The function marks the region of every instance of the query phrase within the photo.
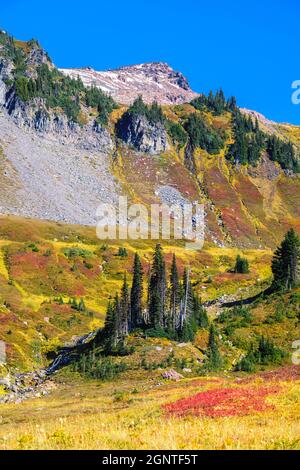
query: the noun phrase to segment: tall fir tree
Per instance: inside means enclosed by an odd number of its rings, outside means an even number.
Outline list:
[[[123,341],[128,334],[128,330],[130,311],[130,299],[128,285],[126,275],[125,273],[122,287],[121,291],[120,306],[120,333],[121,341]]]
[[[178,325],[179,314],[180,306],[180,285],[178,271],[176,261],[176,257],[174,253],[172,261],[170,277],[170,309],[168,327],[170,331],[175,331]]]
[[[209,323],[207,314],[206,310],[201,304],[199,297],[195,295],[194,298],[194,313],[196,321],[197,326],[201,328],[208,328]]]
[[[192,284],[190,280],[190,270],[187,268],[184,269],[183,279],[181,291],[181,297],[180,316],[179,329],[178,334],[180,339],[184,341],[191,341],[194,339],[198,324],[197,321],[197,309],[196,296],[193,290]]]
[[[190,279],[190,270],[187,268],[184,269],[181,291],[180,316],[180,329],[182,329],[185,322],[193,313],[193,307],[194,295]]]
[[[271,287],[275,290],[288,290],[298,286],[300,283],[300,266],[299,262],[300,258],[300,240],[294,229],[290,229],[286,234],[284,239],[281,244],[276,250],[273,257],[272,264],[273,282]]]
[[[152,327],[157,328],[157,327],[164,328],[165,326],[165,317],[166,295],[166,274],[165,263],[164,259],[161,245],[157,243],[154,253],[150,276],[149,287],[149,320]]]
[[[135,253],[133,269],[133,277],[131,290],[130,301],[130,329],[138,327],[143,325],[142,299],[143,295],[143,271],[141,262],[138,253]]]
[[[220,369],[222,365],[222,360],[218,345],[217,336],[216,330],[213,324],[211,324],[209,332],[209,336],[208,345],[206,353],[207,358],[205,362],[205,365],[207,369],[212,371]]]
[[[113,303],[109,301],[106,314],[104,329],[104,344],[105,350],[109,352],[115,348],[118,342],[118,323],[116,313],[117,313],[116,304],[119,303],[117,293],[115,297]]]

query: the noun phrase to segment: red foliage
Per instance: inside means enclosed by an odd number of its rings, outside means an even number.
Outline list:
[[[300,365],[290,365],[288,366],[282,367],[275,370],[271,370],[262,372],[256,374],[254,378],[260,377],[262,379],[266,382],[290,381],[300,380]],[[247,377],[243,379],[240,379],[240,383],[249,383],[254,379],[251,377]]]
[[[227,281],[232,282],[232,281],[239,282],[237,281],[247,280],[251,279],[251,275],[246,274],[232,273],[221,273],[215,276],[214,277],[214,282],[218,283],[222,283]]]
[[[30,266],[31,268],[38,269],[42,269],[46,267],[49,263],[50,262],[48,257],[42,256],[41,254],[33,252],[25,252],[23,253],[18,253],[14,255],[12,261],[14,265],[19,266],[17,265],[22,265],[22,269],[25,266]]]
[[[219,388],[199,393],[191,397],[185,398],[164,406],[165,411],[170,415],[181,416],[192,414],[197,416],[204,415],[211,417],[219,417],[241,415],[247,415],[256,412],[263,411],[274,408],[265,402],[265,399],[268,395],[277,393],[280,388],[276,386],[272,387],[250,388]]]

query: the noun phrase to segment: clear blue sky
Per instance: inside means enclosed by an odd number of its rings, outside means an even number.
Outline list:
[[[42,0],[0,0],[0,26],[19,39],[36,38],[48,52],[58,67],[79,67],[89,65],[99,70],[150,61],[166,61],[175,69],[183,72],[187,77],[193,89],[200,92],[222,87],[227,95],[235,94],[239,105],[260,111],[271,119],[300,124],[300,107],[291,103],[291,83],[300,78],[299,57],[300,31],[300,0],[254,0],[250,2],[234,0],[229,1],[189,0],[105,0],[53,0],[46,2]]]

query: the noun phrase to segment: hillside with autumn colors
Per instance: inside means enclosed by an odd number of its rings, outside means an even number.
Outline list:
[[[1,213],[94,226],[97,222],[96,209],[101,202],[117,204],[118,196],[126,195],[131,203],[144,203],[148,208],[151,203],[201,202],[205,204],[206,220],[206,239],[219,246],[236,246],[247,248],[274,248],[289,227],[299,227],[299,175],[300,127],[269,121],[260,114],[238,108],[234,97],[226,98],[221,90],[208,96],[193,94],[186,79],[158,64],[148,67],[133,68],[133,75],[138,70],[138,84],[145,78],[144,90],[148,87],[146,77],[156,83],[162,81],[161,95],[153,97],[158,100],[157,110],[152,111],[152,104],[139,103],[140,90],[130,81],[131,106],[124,106],[122,102],[118,103],[95,82],[88,82],[86,87],[80,77],[64,75],[53,64],[50,58],[37,41],[20,42],[1,32],[0,37],[1,50],[0,103],[2,107],[0,140],[2,187],[0,191]],[[189,103],[164,105],[163,95],[167,93],[169,81],[189,92]],[[123,70],[130,79],[130,67]]]

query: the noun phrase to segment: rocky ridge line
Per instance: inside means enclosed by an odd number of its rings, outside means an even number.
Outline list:
[[[190,101],[199,95],[190,88],[187,80],[181,72],[175,72],[166,62],[152,62],[129,66],[125,66],[115,70],[100,71],[96,71],[90,67],[84,68],[63,68],[58,70],[74,79],[79,76],[86,86],[96,86],[112,96],[116,102],[127,105],[131,104],[137,96],[141,95],[145,103],[150,104],[154,101],[164,105],[180,104]]]

